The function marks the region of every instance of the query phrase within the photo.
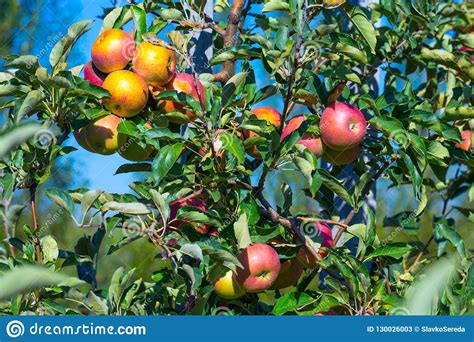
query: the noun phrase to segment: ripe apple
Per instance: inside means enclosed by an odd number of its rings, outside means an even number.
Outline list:
[[[144,148],[136,142],[136,138],[119,132],[118,135],[118,140],[119,148],[117,152],[125,159],[136,162],[143,161],[147,160],[153,151],[153,146],[148,146]],[[147,129],[151,129],[153,127],[148,123],[146,123],[145,126]]]
[[[190,95],[198,102],[200,98],[200,103],[203,105],[205,102],[205,90],[202,84],[199,79],[195,79],[193,75],[185,73],[177,73],[173,79],[170,83],[166,85],[166,90],[174,90],[179,93],[181,92]],[[164,101],[161,105],[166,113],[174,111],[180,111],[188,117],[190,121],[196,120],[197,116],[192,112],[188,110],[184,110],[184,106],[182,104],[171,101]],[[179,124],[184,124],[188,121],[184,121],[178,118],[170,118],[169,120],[174,123]]]
[[[320,137],[314,134],[309,132],[305,132],[300,140],[297,144],[302,145],[309,149],[312,153],[319,157],[323,156],[323,145]],[[298,129],[305,120],[305,118],[303,115],[299,115],[292,118],[286,125],[283,130],[281,137],[281,141],[282,141],[293,132]]]
[[[223,276],[219,277],[215,280],[213,282],[214,289],[217,295],[225,299],[235,299],[240,297],[245,294],[244,290],[240,286],[234,278],[234,273],[229,269]]]
[[[325,146],[324,148],[323,159],[330,163],[334,165],[338,165],[340,166],[347,165],[355,161],[359,157],[361,150],[361,145],[360,145],[344,151],[339,151],[333,150]]]
[[[279,274],[273,285],[269,288],[273,290],[282,289],[297,284],[297,283],[303,272],[303,268],[300,262],[296,259],[290,259],[283,262],[281,262],[281,266]]]
[[[173,51],[166,48],[143,41],[137,47],[132,63],[134,72],[141,76],[148,85],[155,87],[164,87],[171,81],[175,74],[176,70],[176,64],[175,55]]]
[[[281,126],[281,120],[282,122],[281,114],[276,110],[270,107],[266,106],[262,106],[252,110],[252,114],[256,116],[258,120],[262,120],[267,122],[269,124],[279,127]],[[251,146],[246,149],[246,152],[254,158],[261,159],[261,155],[256,146]],[[243,133],[244,138],[247,139],[257,136],[258,134],[252,131],[244,130]]]
[[[111,93],[111,97],[103,100],[105,107],[110,110],[113,114],[127,118],[132,117],[140,113],[146,106],[148,99],[148,89],[147,85],[140,76],[130,71],[124,70],[116,71],[108,75],[104,82],[103,87]]]
[[[132,59],[135,48],[135,43],[131,34],[119,29],[110,29],[105,31],[97,38],[92,47],[92,61],[99,70],[105,73],[111,73],[111,72],[124,69]]]
[[[256,243],[249,246],[237,255],[238,259],[243,266],[243,268],[237,268],[236,276],[236,280],[245,291],[250,292],[260,292],[266,290],[274,283],[278,276],[281,267],[278,253],[269,245],[260,243]]]
[[[84,68],[84,79],[95,85],[102,87],[104,81],[107,76],[108,75],[104,73],[95,67],[92,61],[89,61]]]
[[[88,125],[85,132],[85,140],[87,144],[93,151],[93,152],[105,155],[109,155],[115,153],[118,148],[118,126],[122,120],[120,118],[114,115],[108,115],[97,119]]]
[[[472,132],[469,130],[465,130],[461,132],[462,142],[460,143],[458,143],[454,146],[465,151],[470,152],[472,141]]]
[[[321,136],[322,140],[326,146],[333,150],[340,151],[344,151],[355,147],[362,144],[367,128],[367,124],[363,114],[359,109],[349,104],[337,102],[326,108],[321,116],[320,127]]]
[[[74,131],[73,134],[77,142],[81,147],[90,152],[94,152],[90,146],[88,144],[86,140],[85,135],[87,127],[82,127],[79,129]]]
[[[302,267],[309,269],[313,269],[317,267],[318,263],[315,257],[309,252],[305,246],[300,248],[297,254],[297,258],[299,262],[304,266]],[[332,235],[331,229],[326,225],[321,223],[317,223],[316,227],[321,235],[322,239],[321,245],[322,247],[333,248],[334,246],[334,241]],[[319,250],[319,254],[322,259],[327,255],[327,252],[323,250]]]
[[[199,197],[193,197],[188,199],[182,198],[175,201],[170,204],[170,219],[173,220],[176,218],[177,213],[180,208],[185,206],[194,207],[202,212],[206,212],[208,208],[207,204]],[[174,220],[171,225],[177,228],[180,228],[189,225],[193,227],[199,233],[204,235],[209,233],[212,227],[206,224],[198,223],[190,221],[184,220]]]

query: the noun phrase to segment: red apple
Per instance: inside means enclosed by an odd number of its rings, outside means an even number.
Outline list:
[[[471,146],[472,132],[469,130],[465,130],[461,132],[462,142],[460,143],[458,143],[454,146],[465,151],[470,152]]]
[[[176,218],[177,213],[180,208],[185,206],[194,207],[202,212],[206,212],[208,208],[206,203],[202,199],[198,197],[194,197],[187,199],[179,199],[170,205],[170,219],[173,220]],[[177,228],[185,227],[183,226],[188,225],[193,226],[198,233],[203,234],[207,234],[211,228],[208,224],[202,224],[190,221],[184,220],[174,220],[171,225]],[[215,232],[212,233],[215,234]]]
[[[244,249],[237,257],[240,262],[243,266],[243,268],[237,268],[236,279],[243,289],[248,292],[260,292],[270,288],[277,278],[281,267],[278,253],[271,246],[260,243],[255,243]]]
[[[297,253],[297,257],[298,261],[302,264],[304,268],[312,269],[316,268],[318,264],[316,258],[309,252],[304,245]],[[322,247],[333,248],[334,246],[334,241],[332,235],[331,229],[326,225],[321,223],[317,223],[316,226],[322,238],[321,245]],[[323,250],[319,250],[319,254],[323,259],[327,254],[327,252]]]
[[[95,67],[92,61],[89,61],[84,68],[84,79],[95,85],[102,87],[102,86],[107,75],[99,70],[99,69]]]
[[[270,107],[262,106],[252,110],[252,114],[256,116],[258,120],[267,121],[267,123],[273,125],[277,127],[281,127],[281,114],[276,110]],[[254,145],[247,148],[246,152],[254,158],[257,159],[261,159],[261,155],[257,148],[258,147]],[[252,137],[258,136],[258,134],[254,132],[248,130],[244,130],[243,135],[244,139],[248,139]]]
[[[324,148],[323,159],[330,163],[334,165],[341,165],[339,166],[347,165],[355,161],[359,156],[361,151],[361,147],[360,145],[353,148],[343,151],[339,151],[331,149],[326,146]]]
[[[281,266],[279,274],[277,278],[273,284],[270,289],[274,290],[281,289],[291,286],[296,285],[303,272],[303,268],[300,262],[296,259],[290,259],[283,262],[281,262]]]
[[[342,151],[356,147],[362,143],[367,129],[367,124],[363,114],[359,109],[349,104],[337,102],[325,109],[321,117],[320,126],[321,137],[325,145],[333,150]]]
[[[320,137],[312,133],[305,132],[300,140],[297,144],[302,145],[309,149],[312,153],[319,157],[323,156],[323,145]],[[298,129],[304,121],[305,119],[304,115],[299,115],[294,117],[288,122],[283,130],[281,137],[281,142],[294,131]]]
[[[189,74],[185,73],[177,73],[173,79],[170,83],[166,85],[166,90],[174,90],[180,93],[185,93],[193,97],[196,101],[200,101],[202,105],[205,103],[205,90],[202,84],[199,79],[195,79],[194,75]],[[188,117],[191,122],[197,119],[197,115],[189,110],[185,110],[182,104],[167,100],[167,101],[162,102],[163,110],[167,113],[174,111],[180,111]],[[174,118],[170,118],[169,120],[174,123],[179,124],[184,124],[188,122],[180,119]]]

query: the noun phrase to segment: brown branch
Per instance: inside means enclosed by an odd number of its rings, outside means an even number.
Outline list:
[[[41,247],[39,238],[37,213],[36,208],[36,192],[37,188],[36,184],[33,184],[30,188],[30,198],[32,214],[33,221],[34,241],[34,242],[36,253],[37,264],[40,265],[41,263]]]
[[[200,189],[187,196],[180,198],[170,202],[170,205],[180,204],[187,201],[188,200],[198,196],[202,194],[203,190],[204,189]]]
[[[336,225],[345,229],[349,228],[348,227],[348,225],[344,223],[337,221],[332,220],[315,218],[305,217],[298,217],[299,220],[308,222],[321,223],[331,225]]]
[[[237,40],[237,33],[239,25],[240,19],[241,14],[246,0],[235,0],[232,5],[228,17],[228,22],[226,30],[224,34],[224,48],[228,48],[232,47],[236,44]],[[236,61],[228,61],[224,63],[222,71],[214,75],[214,80],[216,81],[227,82],[235,73]]]
[[[178,21],[177,24],[181,26],[190,28],[195,29],[205,30],[206,29],[211,29],[223,36],[225,35],[226,30],[225,30],[219,26],[214,22],[202,22],[182,21]]]
[[[287,229],[292,231],[300,240],[311,254],[316,260],[321,260],[321,257],[316,249],[314,248],[312,244],[307,241],[304,235],[298,227],[298,220],[296,219],[291,220],[283,217],[275,210],[271,206],[260,191],[249,184],[242,181],[229,180],[227,183],[231,185],[239,185],[248,190],[252,192],[260,202],[264,208],[260,208],[260,214],[267,219],[272,221],[275,223],[280,224]]]

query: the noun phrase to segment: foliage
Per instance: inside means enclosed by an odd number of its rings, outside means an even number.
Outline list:
[[[452,273],[442,279],[435,314],[462,314],[468,311],[474,294],[472,256],[447,209],[450,202],[466,194],[473,204],[473,156],[454,146],[461,141],[459,126],[472,124],[474,116],[472,89],[474,67],[468,51],[463,51],[462,46],[473,48],[472,8],[452,1],[382,1],[366,9],[347,4],[327,8],[315,1],[249,1],[241,13],[240,22],[252,19],[254,24],[237,27],[238,35],[229,43],[222,34],[232,23],[192,20],[189,8],[202,15],[203,1],[193,1],[184,9],[183,2],[146,0],[141,4],[112,9],[103,20],[103,29],[121,27],[133,21],[137,38],[155,42],[165,36],[178,57],[180,71],[192,68],[189,52],[194,43],[190,28],[212,28],[215,49],[210,65],[227,73],[198,75],[205,87],[207,101],[202,106],[192,98],[172,91],[158,93],[153,100],[173,99],[192,110],[200,119],[181,128],[169,123],[170,116],[149,109],[135,120],[127,120],[120,132],[138,137],[158,151],[151,161],[122,165],[116,173],[146,172],[146,179],[129,184],[135,194],[110,194],[99,190],[50,188],[45,192],[61,213],[72,216],[77,228],[95,227],[96,233],[84,236],[66,250],[59,249],[55,239],[36,225],[23,227],[27,240],[8,235],[9,252],[0,261],[0,282],[15,276],[26,283],[1,290],[0,313],[11,314],[30,312],[60,314],[219,314],[224,306],[228,314],[293,314],[306,315],[333,310],[346,314],[400,314],[404,296],[420,290],[417,280],[423,276],[423,266],[447,254],[457,254]],[[70,67],[66,61],[73,45],[90,28],[91,21],[76,22],[51,51],[50,67],[41,66],[35,56],[7,56],[0,76],[0,95],[8,99],[1,108],[8,111],[8,119],[0,136],[2,226],[8,231],[15,226],[20,206],[10,204],[19,190],[28,189],[34,206],[37,187],[48,181],[55,159],[68,157],[75,149],[63,144],[72,131],[107,113],[100,102],[110,93],[78,77],[83,66]],[[293,258],[305,239],[320,248],[311,222],[335,223],[332,230],[348,230],[336,248],[330,249],[314,270],[307,270],[295,288],[247,295],[237,300],[222,300],[214,294],[209,274],[218,268],[235,269],[241,266],[235,255],[250,242],[267,242],[278,236],[286,241],[277,248],[282,259]],[[349,169],[324,167],[316,156],[296,144],[308,129],[317,132],[321,111],[336,100],[350,103],[362,109],[369,122],[369,133],[364,143],[364,155]],[[417,204],[410,213],[388,212],[383,224],[416,230],[427,204],[441,195],[445,204],[432,219],[432,237],[426,243],[415,238],[407,243],[382,240],[376,234],[375,214],[369,209],[366,222],[351,225],[352,216],[363,208],[369,191],[380,177],[389,181],[392,187],[410,187]],[[160,269],[149,269],[151,281],[134,277],[134,269],[118,268],[107,287],[97,283],[97,261],[131,244],[153,244]],[[296,194],[284,183],[272,191],[283,193],[284,204],[272,208],[263,191],[266,179],[284,168],[305,178],[304,195],[317,201],[322,208],[319,213],[295,212],[292,207]],[[299,111],[309,112],[304,125],[280,143],[281,130],[256,119],[249,110],[272,96],[282,98],[284,122]],[[172,218],[169,206],[184,196],[205,198],[209,210],[204,213],[186,205]],[[218,228],[218,236],[198,234],[193,228],[175,229],[178,218]],[[257,87],[254,63],[260,63],[272,79],[271,84]],[[123,238],[106,251],[101,246],[110,231],[121,230]],[[245,149],[257,143],[262,161],[246,156]],[[76,266],[78,277],[66,278],[59,273],[68,266]],[[336,211],[341,200],[353,209],[346,218]],[[244,141],[240,138],[244,129],[258,132],[258,136]],[[454,208],[473,221],[474,208]],[[215,139],[222,141],[224,156],[214,152]],[[217,0],[215,11],[226,11],[229,4]],[[435,256],[425,252],[433,240],[437,248]],[[148,121],[155,122],[151,130],[143,128]],[[347,173],[358,181],[352,188]],[[42,128],[30,126],[31,120],[40,123]],[[46,282],[33,282],[43,274]],[[439,279],[440,271],[428,273]],[[350,250],[355,240],[358,250]]]

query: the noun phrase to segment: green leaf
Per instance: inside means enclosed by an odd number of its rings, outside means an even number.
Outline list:
[[[177,9],[173,8],[168,8],[170,9],[163,9],[160,13],[160,17],[165,20],[177,20],[183,17],[183,12]]]
[[[464,241],[460,235],[451,227],[446,224],[440,223],[435,223],[434,225],[434,229],[438,236],[440,236],[444,238],[450,242],[456,249],[461,256],[461,257],[466,258],[467,256]]]
[[[16,115],[16,122],[20,122],[22,118],[36,112],[40,107],[40,105],[43,99],[43,95],[41,91],[39,90],[33,90],[28,93],[26,97],[23,101]]]
[[[117,130],[118,132],[132,137],[137,136],[138,133],[139,135],[139,130],[136,124],[132,121],[126,120],[128,121],[123,121],[118,125]]]
[[[372,53],[375,53],[375,49],[377,41],[377,32],[371,23],[368,19],[366,15],[361,9],[357,7],[351,6],[347,4],[344,8],[347,15],[363,37],[367,43]]]
[[[226,151],[227,151],[236,157],[239,163],[243,163],[245,159],[245,152],[241,139],[240,140],[237,136],[227,133],[223,133],[219,136],[219,140],[223,143],[222,148]]]
[[[276,47],[280,50],[284,51],[286,49],[286,45],[287,43],[289,30],[288,27],[284,26],[281,26],[278,30],[275,37],[275,41]]]
[[[421,187],[423,179],[415,163],[410,155],[401,150],[400,149],[399,153],[402,157],[403,162],[408,170],[409,173],[412,181],[414,195],[419,201],[421,198]]]
[[[342,53],[343,54],[361,64],[367,64],[368,62],[368,58],[366,54],[362,51],[350,45],[345,44],[341,43],[337,43],[334,47],[335,50]]]
[[[163,197],[158,191],[154,189],[150,189],[149,192],[153,201],[161,216],[164,222],[167,222],[169,218],[170,213],[170,209],[168,205],[165,201]]]
[[[404,243],[392,243],[377,248],[371,253],[367,256],[366,260],[369,260],[378,257],[391,257],[397,259],[399,259],[412,250],[412,246],[408,245]]]
[[[81,207],[83,215],[86,215],[94,203],[99,197],[103,192],[102,190],[90,190],[83,194],[81,198]]]
[[[141,8],[137,6],[132,6],[131,9],[134,22],[135,26],[135,40],[137,44],[141,42],[143,39],[142,40],[142,35],[147,32],[146,12]]]
[[[200,211],[195,211],[197,210],[193,207],[183,207],[178,210],[178,212],[176,218],[182,220],[189,222],[199,223],[204,224],[208,224],[212,226],[217,227],[221,226],[220,222],[217,220],[212,218],[206,214]]]
[[[1,159],[12,150],[23,143],[35,136],[36,133],[41,130],[41,126],[33,123],[29,123],[27,124],[21,124],[9,129],[0,132],[0,159]]]
[[[459,265],[459,258],[448,257],[450,258],[443,258],[430,265],[418,278],[412,286],[406,290],[403,304],[403,308],[406,313],[410,315],[437,315],[437,304],[442,293],[453,280],[456,276],[456,269]]]
[[[249,231],[248,227],[248,223],[247,216],[244,212],[243,214],[241,214],[239,218],[234,224],[234,233],[238,243],[238,247],[239,249],[243,249],[250,245],[252,242]]]
[[[102,87],[100,87],[78,77],[74,76],[73,79],[77,87],[69,91],[68,95],[79,95],[91,97],[99,99],[107,98],[111,96],[108,90],[107,90]],[[101,112],[101,109],[97,110]]]
[[[179,143],[172,145],[166,145],[159,151],[152,164],[152,177],[155,183],[158,184],[166,177],[168,173],[176,162],[184,149],[184,144]]]
[[[52,236],[49,235],[45,236],[41,239],[41,247],[43,259],[44,262],[53,262],[57,259],[59,255],[59,251],[57,242],[56,241]]]
[[[312,297],[307,294],[303,292],[293,292],[286,294],[278,299],[273,308],[272,313],[276,315],[282,315],[288,312],[293,311],[310,303],[314,301]]]
[[[262,10],[262,13],[270,12],[275,11],[284,11],[289,12],[290,8],[290,7],[289,3],[281,1],[268,1],[264,6]]]
[[[165,139],[178,140],[182,140],[184,139],[180,134],[172,132],[171,129],[158,127],[159,128],[154,128],[146,131],[145,136],[146,138],[151,139]]]
[[[91,307],[93,312],[98,315],[106,315],[110,312],[109,311],[106,301],[91,291],[91,292],[88,293],[87,298],[87,304]]]
[[[212,260],[218,264],[223,266],[233,271],[238,267],[242,268],[243,267],[237,258],[231,253],[226,250],[218,243],[214,241],[208,240],[204,242],[198,242],[202,250],[204,255],[208,255]]]
[[[124,164],[119,167],[116,171],[115,174],[120,174],[136,172],[147,172],[151,171],[151,165],[148,163],[127,163],[129,164]]]
[[[333,295],[327,294],[323,294],[319,300],[314,310],[313,311],[314,313],[325,312],[329,311],[335,306],[339,305],[340,303],[339,299],[334,297]]]
[[[38,58],[37,56],[29,55],[24,55],[16,57],[15,57],[11,59],[6,59],[4,67],[7,68],[18,69],[34,74],[34,73],[37,69],[39,67]]]
[[[202,251],[201,247],[197,244],[191,244],[187,243],[189,244],[185,244],[180,248],[180,252],[189,256],[195,259],[202,261],[204,260]]]
[[[398,130],[405,131],[404,127],[402,123],[402,122],[395,118],[387,116],[379,116],[371,119],[369,122],[373,125],[379,130],[383,131],[389,135],[393,132]]]
[[[74,211],[74,203],[72,198],[68,192],[61,189],[55,188],[50,188],[46,190],[46,194],[51,200],[64,209],[70,214],[72,215]]]
[[[221,106],[223,108],[225,108],[229,103],[236,91],[245,81],[247,77],[248,73],[249,72],[242,72],[238,73],[228,80],[224,87],[222,91]]]
[[[130,203],[120,203],[115,201],[111,201],[106,203],[102,206],[101,211],[105,212],[106,211],[116,211],[127,214],[138,215],[142,215],[149,214],[150,212],[147,207],[143,204],[138,202]]]
[[[101,29],[100,34],[109,29],[115,28],[119,28],[131,19],[130,6],[124,6],[122,7],[116,8],[109,12],[103,20]]]
[[[74,24],[68,28],[67,35],[61,38],[51,51],[49,60],[52,67],[54,71],[60,64],[65,63],[72,48],[79,38],[89,30],[89,26],[94,22],[90,20],[85,20]],[[61,68],[62,71],[65,68]]]
[[[6,272],[0,276],[0,282],[2,285],[0,288],[0,299],[8,299],[23,293],[30,293],[35,289],[50,287],[54,285],[59,285],[63,282],[73,286],[86,284],[76,278],[74,278],[52,271],[48,269],[36,266],[22,266]]]
[[[322,170],[319,170],[321,177],[323,185],[330,189],[332,191],[342,199],[352,206],[353,208],[354,206],[353,199],[346,189],[340,182],[337,178],[333,177],[330,173],[325,170],[321,169]]]

